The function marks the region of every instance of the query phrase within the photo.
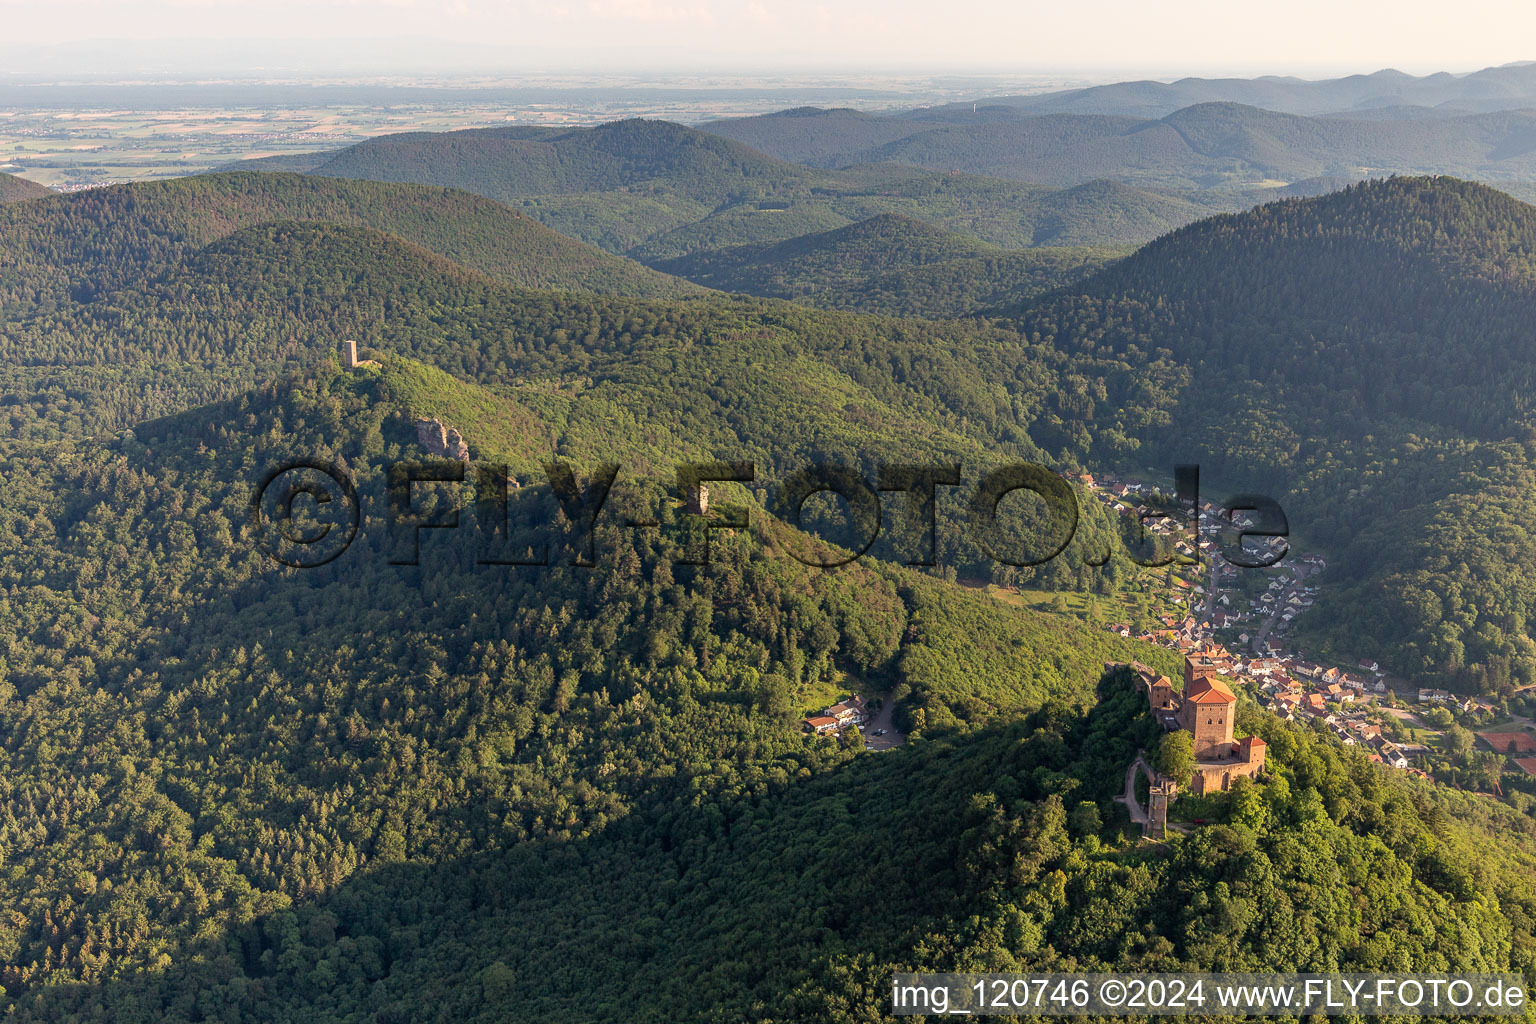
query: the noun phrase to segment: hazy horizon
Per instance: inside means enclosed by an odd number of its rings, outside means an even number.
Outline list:
[[[778,4],[632,0],[503,5],[408,0],[253,3],[246,0],[156,0],[126,8],[99,0],[68,0],[45,7],[4,0],[7,35],[0,47],[0,75],[247,74],[489,73],[852,74],[871,72],[1002,75],[1081,75],[1099,79],[1282,75],[1320,79],[1392,68],[1411,74],[1469,72],[1535,58],[1536,7],[1508,2],[1471,3],[1449,22],[1426,2],[1342,6],[1309,0],[1288,6],[1285,17],[1233,11],[1204,0],[1155,7],[1123,0],[1092,0],[1069,7],[975,1],[949,5],[936,25],[933,8],[910,1],[825,3],[791,0]]]
[[[1317,81],[1394,71],[1418,77],[1445,73],[1460,77],[1488,69],[1536,63],[1536,58],[1462,63],[1301,64],[1119,65],[959,65],[910,63],[789,63],[729,61],[688,67],[583,63],[576,59],[538,60],[508,56],[497,60],[485,53],[493,47],[431,38],[349,40],[343,37],[302,41],[181,37],[156,39],[99,38],[31,45],[0,41],[0,79],[39,81],[280,80],[289,75],[309,80],[375,82],[403,76],[496,80],[532,79],[698,81],[698,85],[779,76],[788,81],[866,80],[871,77],[1000,80],[1077,81],[1094,84],[1143,80],[1172,82],[1182,78],[1289,78]],[[338,60],[333,49],[349,42],[357,52]],[[194,47],[195,56],[182,59],[177,54]],[[461,49],[455,64],[448,55]]]

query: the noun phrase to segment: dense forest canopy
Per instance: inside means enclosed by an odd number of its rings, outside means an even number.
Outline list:
[[[1060,189],[956,171],[952,166],[930,171],[891,162],[817,170],[773,158],[737,142],[674,123],[633,119],[589,128],[560,130],[517,127],[385,136],[338,152],[307,171],[315,175],[392,182],[416,182],[462,189],[505,202],[565,234],[649,263],[734,245],[775,242],[845,226],[886,213],[911,217],[1002,247],[1139,244],[1211,212],[1239,208],[1246,200],[1229,196],[1177,195],[1084,178]]]
[[[881,214],[855,224],[772,243],[740,244],[653,263],[659,269],[719,290],[800,301],[822,308],[940,319],[966,316],[1019,304],[1038,295],[1081,280],[1130,250],[1099,247],[1041,247],[1012,251],[899,214]]]
[[[1191,451],[1240,486],[1285,493],[1291,520],[1336,550],[1343,585],[1327,588],[1324,610],[1307,626],[1341,653],[1381,651],[1383,660],[1411,676],[1446,678],[1459,688],[1486,689],[1536,681],[1536,652],[1528,635],[1530,554],[1523,537],[1532,436],[1530,318],[1536,306],[1536,210],[1488,187],[1448,179],[1396,179],[1205,221],[1159,240],[1079,286],[1024,307],[1015,323],[1028,336],[1154,367],[1169,359],[1190,371],[1189,386],[1165,432],[1142,437],[1152,451]],[[1101,433],[1090,445],[1107,456]]]
[[[259,197],[301,195],[281,208],[316,218],[381,190],[390,212],[397,187],[279,176],[227,175],[176,183],[191,209],[176,213],[167,184],[11,206],[7,279],[8,420],[15,437],[48,438],[113,431],[311,366],[349,336],[503,391],[549,425],[556,449],[598,458],[616,447],[651,476],[681,453],[756,460],[771,474],[817,459],[860,465],[927,454],[977,465],[1015,457],[1070,464],[1161,466],[1198,460],[1212,487],[1257,488],[1282,498],[1307,536],[1332,548],[1343,571],[1325,639],[1344,653],[1363,648],[1399,671],[1478,689],[1526,681],[1536,668],[1526,635],[1525,550],[1477,558],[1485,533],[1434,519],[1455,495],[1474,495],[1488,522],[1520,522],[1527,435],[1525,329],[1532,303],[1533,209],[1489,188],[1445,179],[1398,179],[1205,221],[997,318],[927,324],[822,312],[759,300],[718,298],[681,304],[521,291],[452,261],[463,252],[443,242],[438,255],[359,227],[288,221],[231,231]],[[812,264],[860,259],[858,231],[802,250]],[[1459,552],[1447,563],[1397,560],[1431,534]],[[879,273],[861,295],[830,288],[824,302],[879,310]],[[987,573],[986,561],[945,540],[961,571]],[[889,217],[875,222],[948,243],[951,236]],[[89,259],[114,253],[113,274],[86,275]],[[93,211],[130,205],[136,215],[97,222]],[[947,260],[895,274],[968,265]],[[962,287],[991,295],[973,275]]]
[[[1389,774],[1319,730],[1239,707],[1237,731],[1268,741],[1271,771],[1208,804],[1211,823],[1164,847],[1137,846],[1117,794],[1127,762],[1158,734],[1122,661],[1178,672],[1170,653],[1060,615],[1011,607],[957,576],[1113,596],[1144,578],[1114,546],[1115,526],[1087,500],[1074,544],[1045,567],[1002,569],[966,533],[965,488],[1006,461],[1124,469],[1201,462],[1204,486],[1272,492],[1339,568],[1318,635],[1343,650],[1357,643],[1412,676],[1497,692],[1531,678],[1529,480],[1536,444],[1526,404],[1536,211],[1482,185],[1403,178],[1198,223],[1115,262],[1088,253],[1024,263],[893,217],[805,248],[805,279],[857,266],[826,293],[953,302],[966,319],[901,319],[707,291],[560,238],[494,203],[446,190],[292,175],[235,174],[13,204],[0,211],[4,438],[0,442],[0,849],[0,1005],[17,1020],[879,1020],[892,970],[1534,970],[1536,825],[1516,807]],[[916,568],[894,542],[831,572],[792,557],[808,540],[776,513],[775,487],[812,463],[841,463],[872,480],[880,463],[959,464],[966,484],[938,502],[935,569]],[[262,555],[249,502],[263,472],[301,458],[352,474],[362,499],[357,542],[325,567],[289,570]],[[418,564],[392,564],[385,495],[389,466],[422,459],[418,417],[461,430],[473,463],[467,484],[423,493],[431,511],[464,504],[459,528],[423,531]],[[633,125],[601,140],[518,128],[490,138],[569,188],[600,187],[615,138],[669,167],[678,133]],[[698,566],[674,470],[697,460],[751,460],[757,479],[717,487],[712,514],[747,513],[751,528],[710,530],[710,561]],[[906,745],[885,753],[801,731],[801,718],[856,690],[886,703]],[[593,537],[596,567],[571,565],[580,533],[545,481],[551,460],[587,480],[604,460],[622,469]],[[550,545],[549,566],[499,565],[480,557],[475,466],[509,466],[509,549]],[[919,265],[875,264],[870,251],[887,230],[935,243]],[[701,174],[726,166],[757,188],[744,148],[715,142],[690,154]],[[888,190],[945,194],[943,180],[895,175]],[[343,371],[335,354],[349,338],[374,365]],[[924,271],[928,292],[880,282]],[[665,211],[664,189],[625,208]]]
[[[1035,103],[999,100],[914,111],[884,118],[842,110],[800,109],[762,116],[705,123],[703,130],[751,145],[766,154],[822,168],[890,162],[935,170],[960,171],[1052,185],[1076,185],[1097,177],[1146,187],[1196,190],[1249,188],[1273,178],[1288,183],[1321,175],[1448,173],[1494,181],[1531,182],[1536,169],[1526,140],[1536,115],[1517,104],[1484,114],[1465,108],[1398,117],[1380,108],[1326,112],[1330,116],[1305,116],[1260,100],[1222,98],[1216,88],[1152,115],[1112,101],[1097,109],[1074,109],[1038,96]],[[1098,94],[1134,88],[1123,83]]]
[[[0,270],[0,299],[10,304],[53,300],[66,288],[77,299],[109,289],[131,276],[159,270],[235,230],[275,220],[307,220],[386,231],[502,281],[522,286],[660,297],[699,294],[698,289],[555,233],[515,211],[472,194],[435,187],[317,179],[294,175],[239,172],[99,189],[12,206],[0,213],[0,250],[7,256]]]
[[[877,273],[910,269],[942,262],[997,253],[997,247],[896,214],[882,214],[846,227],[769,244],[741,245],[658,263],[661,269],[722,290],[791,298],[824,288],[847,287]]]

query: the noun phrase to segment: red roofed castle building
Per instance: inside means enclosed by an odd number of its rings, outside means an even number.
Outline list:
[[[1265,767],[1266,743],[1256,735],[1235,741],[1234,730],[1237,696],[1209,665],[1197,665],[1193,659],[1185,658],[1183,695],[1174,695],[1170,680],[1138,664],[1133,665],[1147,692],[1151,708],[1167,728],[1181,728],[1191,733],[1196,764],[1191,790],[1197,794],[1229,789],[1232,779],[1257,775]]]

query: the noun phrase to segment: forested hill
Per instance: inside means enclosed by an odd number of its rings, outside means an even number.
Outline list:
[[[411,133],[380,137],[344,150],[313,170],[317,175],[399,182],[425,182],[465,189],[505,202],[536,195],[595,192],[622,188],[684,194],[697,201],[717,204],[728,199],[759,195],[808,179],[806,170],[768,157],[738,143],[667,122],[632,119],[592,128],[565,131],[519,128],[478,129],[444,133]]]
[[[458,195],[411,187],[259,175],[221,176],[12,205],[0,213],[5,251],[0,558],[0,1014],[18,1021],[817,1021],[864,1024],[881,1017],[895,969],[1386,971],[1408,962],[1458,971],[1536,971],[1536,829],[1517,808],[1383,772],[1361,751],[1239,705],[1238,730],[1269,742],[1269,775],[1210,805],[1212,821],[1153,849],[1137,845],[1116,794],[1129,758],[1158,734],[1129,678],[1104,664],[1137,658],[1174,673],[1168,652],[911,567],[896,527],[863,559],[831,572],[801,564],[809,539],[774,514],[774,487],[807,463],[961,463],[967,486],[999,461],[1148,465],[1192,460],[1277,489],[1297,525],[1338,553],[1341,598],[1324,621],[1382,646],[1367,652],[1409,672],[1491,665],[1457,684],[1506,688],[1536,671],[1528,657],[1532,451],[1478,430],[1525,414],[1495,394],[1534,357],[1502,333],[1528,292],[1526,209],[1462,182],[1397,181],[1200,226],[1153,249],[1196,279],[1160,280],[1146,253],[1000,317],[936,322],[862,316],[713,293],[685,301],[518,288],[492,276],[518,254],[449,215]],[[263,473],[302,458],[354,474],[362,501],[357,541],[324,567],[290,570],[265,557],[250,500]],[[386,530],[388,467],[422,459],[417,416],[462,430],[472,459],[512,467],[506,544],[488,550],[475,486],[418,488],[420,509],[462,514],[459,528],[423,530],[415,566]],[[1096,501],[1061,558],[1022,572],[977,555],[959,491],[944,491],[935,533],[942,567],[1049,589],[1084,589],[1147,612],[1128,566]],[[1391,312],[1423,288],[1492,325],[1480,368],[1423,360],[1422,319]],[[889,702],[907,745],[887,753],[801,732],[800,718],[857,689]],[[757,478],[712,492],[710,514],[749,513],[749,529],[688,530],[681,519],[674,467],[684,459],[751,459]],[[592,567],[542,478],[553,457],[587,480],[600,460],[622,466],[594,532]],[[1357,344],[1389,375],[1442,381],[1446,400],[1397,410],[1363,399],[1342,355]],[[1268,322],[1277,301],[1261,289],[1321,292],[1329,316]],[[1295,355],[1270,367],[1231,340],[1249,334]],[[346,338],[379,364],[343,373],[335,353]],[[1327,289],[1310,264],[1357,281]],[[1381,274],[1352,265],[1365,256],[1396,261]],[[1288,379],[1308,351],[1320,367]]]
[[[1465,690],[1496,690],[1536,681],[1536,651],[1527,626],[1536,610],[1536,549],[1527,542],[1536,421],[1529,390],[1536,368],[1529,327],[1536,312],[1536,209],[1485,186],[1443,177],[1377,181],[1318,198],[1280,202],[1244,214],[1215,218],[1171,234],[1073,288],[1024,305],[1017,328],[1056,347],[1084,346],[1151,369],[1171,359],[1189,370],[1189,383],[1165,424],[1139,437],[1146,453],[1192,453],[1226,490],[1257,490],[1282,498],[1293,523],[1331,550],[1330,571],[1337,581],[1300,625],[1323,650],[1365,653],[1414,678],[1435,679]],[[1030,429],[1041,441],[1095,410],[1071,394]],[[1092,443],[1109,459],[1121,440],[1100,428]]]
[[[238,172],[242,171],[255,172],[281,172],[306,173],[313,170],[333,158],[340,150],[324,151],[284,154],[244,159],[215,167],[211,170],[216,173]]]
[[[482,565],[469,533],[431,531],[417,567],[390,565],[381,509],[385,466],[416,455],[413,415],[453,416],[473,432],[477,458],[546,446],[523,404],[385,350],[380,369],[287,378],[217,406],[142,425],[132,436],[4,452],[0,523],[8,663],[1,712],[6,863],[0,1005],[19,1021],[426,1019],[533,1021],[553,1018],[870,1021],[886,1003],[890,972],[978,964],[1004,970],[1384,970],[1408,960],[1464,971],[1530,970],[1532,824],[1509,808],[1383,774],[1360,753],[1243,708],[1238,727],[1270,742],[1272,778],[1235,795],[1216,824],[1151,857],[1120,839],[1122,767],[1157,731],[1126,674],[1099,679],[1104,662],[1138,656],[1172,670],[1165,653],[872,559],[829,574],[785,558],[789,531],[756,509],[751,532],[717,532],[709,566],[682,566],[675,498],[644,482],[626,486],[598,527],[596,568],[552,567]],[[317,452],[356,473],[366,504],[358,542],[327,568],[277,569],[253,546],[249,474],[276,461]],[[798,731],[805,705],[850,678],[891,686],[912,743],[881,755]],[[514,499],[515,540],[529,540],[542,488],[528,483]],[[641,514],[659,518],[656,532],[620,525]]]
[[[1492,181],[1529,182],[1536,179],[1536,162],[1527,143],[1536,115],[1528,109],[1422,118],[1307,117],[1234,102],[1194,102],[1153,118],[1093,113],[1039,112],[987,105],[914,112],[913,116],[870,122],[836,111],[808,111],[708,124],[703,128],[761,146],[765,152],[826,167],[885,162],[1067,186],[1102,177],[1140,186],[1197,191],[1216,188],[1239,189],[1268,181],[1284,183],[1325,175],[1357,179],[1366,175],[1446,173]]]
[[[848,153],[871,149],[934,127],[934,123],[912,118],[906,119],[872,114],[846,108],[801,107],[763,115],[707,121],[699,126],[700,130],[739,141],[759,151],[781,159],[813,166],[837,166]]]
[[[0,711],[7,862],[0,898],[15,912],[0,929],[0,1004],[35,1019],[187,1019],[184,999],[262,1019],[343,1020],[364,1010],[418,1020],[443,999],[415,976],[459,960],[488,1013],[507,1020],[524,1013],[493,964],[517,959],[535,932],[544,951],[619,953],[611,983],[648,1017],[677,1010],[666,991],[697,958],[716,958],[729,974],[692,998],[734,1007],[754,989],[831,968],[831,954],[810,942],[761,947],[753,929],[732,923],[721,940],[699,945],[701,917],[724,909],[701,891],[668,895],[670,926],[626,953],[602,918],[630,921],[637,891],[612,889],[594,917],[567,870],[622,861],[642,891],[697,866],[688,888],[733,859],[707,836],[749,796],[786,837],[803,827],[777,800],[829,796],[861,750],[801,734],[797,719],[843,685],[889,688],[905,730],[935,738],[1000,724],[1054,702],[1081,714],[1103,662],[1156,652],[1064,619],[1019,612],[932,578],[870,560],[833,574],[805,568],[788,555],[787,531],[757,508],[752,531],[714,533],[710,566],[688,567],[666,462],[631,459],[598,529],[596,569],[573,569],[533,461],[570,449],[559,423],[606,418],[614,444],[638,402],[530,389],[513,399],[386,350],[380,368],[290,377],[218,405],[143,424],[117,438],[7,447],[0,510],[7,655]],[[514,539],[553,546],[547,570],[483,564],[471,529],[426,539],[420,568],[393,566],[383,514],[385,466],[420,457],[412,418],[437,414],[467,432],[475,458],[512,459],[524,481],[513,508]],[[291,459],[320,457],[354,472],[366,504],[359,542],[328,568],[282,570],[261,554],[248,510],[254,475]],[[494,863],[530,868],[503,896],[527,895],[529,906],[454,907],[459,881]],[[886,909],[891,955],[910,947],[907,930],[942,928],[940,902],[923,896]],[[958,842],[957,818],[912,849],[871,834],[870,857],[934,863]],[[414,936],[389,900],[357,895],[405,880],[419,899]],[[525,996],[559,1000],[575,977],[528,964]],[[791,875],[764,874],[763,911],[798,899]],[[456,954],[455,928],[505,936]],[[649,533],[622,524],[647,515],[662,525]],[[648,959],[662,970],[641,983],[632,972]],[[239,261],[219,260],[228,281],[242,272]],[[974,784],[965,772],[952,779],[957,796]]]
[[[815,234],[885,213],[905,216],[1006,249],[1069,246],[1125,246],[1145,243],[1168,231],[1229,207],[1211,208],[1178,196],[1100,180],[1060,189],[967,174],[925,172],[883,164],[832,172],[809,193],[724,208],[655,236],[630,250],[632,257],[650,263],[739,244],[775,242]],[[579,230],[582,220],[566,220],[573,211],[560,203],[535,200],[532,209],[537,215]]]
[[[352,182],[287,174],[230,173],[103,188],[0,209],[0,250],[8,256],[0,270],[0,296],[12,303],[55,301],[66,291],[78,299],[163,270],[197,248],[241,228],[269,221],[306,219],[387,231],[499,280],[523,286],[660,297],[699,294],[700,288],[559,235],[528,217],[470,193],[428,186]]]
[[[15,315],[0,343],[11,400],[5,416],[12,436],[37,441],[105,434],[331,361],[342,339],[421,360],[463,378],[506,389],[549,425],[542,433],[564,454],[652,469],[699,457],[754,460],[765,484],[810,462],[828,460],[862,466],[920,458],[981,468],[1011,457],[1039,458],[1025,424],[1052,388],[1052,370],[1013,335],[982,322],[943,326],[824,313],[772,302],[726,299],[671,304],[515,289],[373,229],[302,222],[270,222],[246,228],[112,291],[61,298],[55,307]],[[939,552],[949,563],[970,574],[992,569],[960,528],[965,506],[953,501],[940,510]],[[1122,563],[1094,571],[1083,561],[1108,528],[1084,521],[1077,545],[1045,571],[1060,582],[1119,578]],[[163,323],[166,308],[177,311],[174,327]]]
[[[44,197],[53,194],[50,190],[43,186],[23,178],[8,174],[0,173],[0,204],[14,202],[20,200]]]
[[[912,135],[876,148],[844,154],[844,162],[887,160],[932,168],[950,168],[1063,186],[1105,176],[1129,183],[1189,189],[1219,180],[1234,184],[1270,179],[1289,180],[1345,172],[1447,173],[1526,182],[1536,176],[1536,159],[1522,143],[1536,123],[1536,113],[1524,111],[1413,121],[1354,121],[1283,114],[1230,103],[1208,103],[1185,108],[1154,121],[1095,115],[1049,114],[1002,122],[947,126]]]
[[[824,308],[931,318],[961,317],[1022,302],[1043,292],[1080,280],[1130,250],[1086,247],[1041,247],[1012,252],[897,214],[882,214],[856,224],[775,243],[733,246],[654,263],[656,268],[723,291],[791,299]]]
[[[666,465],[682,451],[755,459],[776,471],[812,458],[856,463],[930,455],[969,464],[1014,457],[1070,464],[1204,465],[1210,487],[1256,489],[1283,497],[1297,527],[1335,556],[1341,579],[1324,600],[1344,602],[1322,622],[1339,653],[1363,652],[1408,675],[1481,690],[1536,680],[1536,654],[1522,617],[1536,606],[1536,553],[1517,545],[1506,558],[1488,541],[1526,520],[1529,422],[1532,209],[1491,189],[1447,179],[1398,179],[1198,224],[1083,282],[1012,310],[1007,319],[935,325],[877,320],[746,299],[661,304],[520,290],[356,227],[269,221],[278,210],[363,221],[369,195],[383,197],[370,218],[463,259],[469,241],[412,187],[260,175],[228,175],[17,204],[0,211],[6,229],[5,419],[13,436],[36,441],[107,431],[229,395],[329,357],[347,336],[487,384],[518,381],[541,416],[559,424],[562,445],[597,456],[617,438],[647,465]],[[1078,279],[1084,261],[1071,256],[1035,267],[984,255],[873,276],[815,301],[896,313],[910,283],[956,311]],[[997,568],[957,540],[958,512],[947,521],[941,556],[970,573]],[[1094,580],[1079,558],[1043,570],[1056,582]],[[1436,518],[1453,500],[1477,504],[1477,525]],[[293,183],[304,202],[274,203],[265,190]],[[520,257],[489,237],[484,264]],[[1432,544],[1458,553],[1451,563],[1429,553]]]
[[[1010,249],[1041,245],[1135,245],[1218,209],[1232,209],[1229,196],[1212,205],[1182,197],[1098,182],[1064,190],[975,175],[932,172],[896,163],[817,171],[773,158],[718,135],[666,122],[633,120],[571,130],[511,128],[385,136],[336,153],[309,173],[355,179],[426,183],[461,188],[511,204],[566,235],[649,262],[737,244],[774,242],[844,226],[884,213],[906,215]]]
[[[850,310],[893,316],[945,319],[985,314],[1017,306],[1044,293],[1079,282],[1127,253],[1125,248],[1066,246],[1034,248],[934,263],[919,267],[876,274],[848,286],[811,292],[803,301],[821,308]]]
[[[1455,76],[1444,72],[1417,77],[1389,68],[1372,74],[1313,81],[1277,76],[1237,79],[1184,78],[1175,82],[1133,81],[1032,95],[990,98],[984,102],[1022,112],[1104,114],[1160,117],[1194,104],[1208,102],[1236,102],[1270,110],[1309,115],[1364,115],[1390,108],[1408,108],[1422,116],[1469,111],[1527,110],[1536,108],[1536,67],[1526,61]],[[959,103],[913,112],[919,117],[938,117],[970,111],[971,103]]]
[[[1349,394],[1353,414],[1400,415],[1494,440],[1508,436],[1533,411],[1522,378],[1536,363],[1528,338],[1529,317],[1536,306],[1536,209],[1487,186],[1444,178],[1378,181],[1317,198],[1274,203],[1244,214],[1214,217],[1161,238],[1083,285],[1084,296],[1171,305],[1183,321],[1200,323],[1203,330],[1167,339],[1176,358],[1195,367],[1295,388],[1324,386],[1337,395]]]
[[[720,290],[787,298],[794,298],[820,289],[845,287],[878,273],[909,269],[945,261],[995,253],[997,247],[896,214],[884,214],[841,228],[771,244],[737,246],[653,264],[659,269]]]

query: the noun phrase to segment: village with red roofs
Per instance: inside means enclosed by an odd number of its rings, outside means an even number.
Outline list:
[[[1372,657],[1357,658],[1345,666],[1310,658],[1289,639],[1291,623],[1314,605],[1327,562],[1321,555],[1287,552],[1283,538],[1262,538],[1253,550],[1286,555],[1274,568],[1256,571],[1231,566],[1222,556],[1218,536],[1230,524],[1240,529],[1253,523],[1205,499],[1198,503],[1198,527],[1192,531],[1188,518],[1159,514],[1164,505],[1154,486],[1108,474],[1079,473],[1076,481],[1113,513],[1140,522],[1151,535],[1162,537],[1175,556],[1166,611],[1140,630],[1125,622],[1105,624],[1114,633],[1175,651],[1186,658],[1185,701],[1192,682],[1213,681],[1216,695],[1243,693],[1283,721],[1316,721],[1345,745],[1362,749],[1371,761],[1424,778],[1432,744],[1441,737],[1436,709],[1472,720],[1505,717],[1504,731],[1477,731],[1478,744],[1488,752],[1509,755],[1511,768],[1536,776],[1536,739],[1520,716],[1502,715],[1488,699],[1458,696],[1441,689],[1411,687],[1391,675]],[[1154,695],[1153,682],[1143,678],[1143,686]]]

